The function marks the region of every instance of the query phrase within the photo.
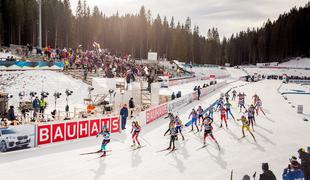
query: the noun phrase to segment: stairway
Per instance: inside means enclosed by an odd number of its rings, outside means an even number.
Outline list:
[[[141,111],[142,111],[150,107],[151,105],[151,94],[147,88],[147,86],[148,86],[146,81],[142,81],[141,79],[140,83],[141,93]]]
[[[82,69],[70,69],[66,71],[63,71],[64,74],[72,76],[73,78],[82,80],[83,82],[89,85],[92,85],[92,79],[95,77],[103,77],[104,73],[103,71],[96,70],[98,71],[96,73],[92,72],[88,72],[87,77],[88,78],[84,79],[84,70]]]

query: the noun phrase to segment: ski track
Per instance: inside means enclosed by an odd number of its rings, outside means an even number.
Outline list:
[[[219,129],[219,113],[215,113],[214,137],[218,140],[221,150],[220,152],[215,143],[208,139],[206,148],[196,151],[196,149],[202,146],[202,132],[195,134],[189,131],[190,127],[184,129],[185,141],[177,141],[176,146],[177,150],[171,153],[158,151],[168,147],[169,138],[163,136],[168,124],[168,120],[163,118],[143,128],[141,134],[144,139],[140,138],[141,143],[147,146],[138,150],[130,152],[131,139],[129,126],[126,131],[119,134],[112,134],[111,143],[107,145],[111,155],[99,160],[100,154],[95,154],[80,156],[81,153],[96,151],[100,148],[102,138],[93,137],[71,142],[66,142],[23,151],[0,154],[0,169],[1,167],[0,179],[50,180],[55,179],[79,180],[86,179],[118,179],[125,178],[129,180],[144,179],[153,180],[164,179],[208,179],[212,180],[229,179],[232,168],[234,172],[234,179],[242,179],[243,175],[247,174],[251,176],[254,172],[261,173],[261,163],[269,162],[270,169],[274,172],[278,179],[281,179],[282,170],[287,166],[289,157],[297,154],[298,148],[308,146],[310,136],[309,123],[302,121],[303,115],[297,114],[295,109],[290,106],[277,91],[281,81],[271,80],[266,80],[250,84],[239,81],[230,84],[210,96],[186,106],[178,111],[181,119],[185,124],[192,108],[200,105],[204,107],[208,106],[218,98],[221,93],[226,91],[233,87],[243,85],[235,90],[247,93],[246,103],[250,105],[254,92],[261,97],[267,117],[260,115],[256,118],[255,134],[257,144],[247,132],[245,138],[238,140],[242,135],[240,123],[232,119],[228,120],[229,129]],[[240,118],[241,114],[237,106],[237,102],[232,102],[233,107],[232,111],[236,118]],[[238,70],[234,70],[234,74],[238,74]]]

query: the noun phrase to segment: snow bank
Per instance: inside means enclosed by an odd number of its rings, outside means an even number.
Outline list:
[[[88,86],[80,80],[76,80],[70,76],[67,76],[62,73],[52,71],[36,70],[31,71],[0,71],[0,88],[14,97],[9,100],[9,105],[18,106],[20,100],[19,95],[20,92],[25,92],[26,96],[25,95],[24,100],[29,100],[30,98],[29,93],[32,91],[37,92],[39,98],[42,91],[45,91],[49,93],[47,100],[48,104],[46,113],[48,113],[54,109],[54,99],[53,95],[56,91],[62,93],[62,96],[57,101],[57,109],[64,111],[65,110],[66,102],[65,90],[68,89],[73,91],[73,95],[69,96],[69,101],[70,111],[73,111],[73,107],[84,108],[83,99],[88,97]]]
[[[310,70],[298,69],[286,69],[268,68],[244,68],[250,75],[254,75],[252,74],[256,73],[264,75],[280,75],[287,74],[289,76],[309,76],[310,74]]]
[[[11,52],[8,53],[0,52],[0,58],[7,58],[8,56],[11,57],[12,56]]]
[[[301,58],[297,57],[297,58],[292,59],[287,62],[281,63],[277,66],[281,67],[285,67],[300,68],[310,68],[310,58]]]

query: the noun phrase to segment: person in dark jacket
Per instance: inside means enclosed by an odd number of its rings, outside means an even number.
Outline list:
[[[135,106],[132,96],[129,101],[129,107],[131,114],[131,119],[133,117],[133,113]]]
[[[33,110],[34,110],[33,114],[33,118],[35,118],[36,117],[38,112],[40,108],[40,101],[37,96],[36,98],[35,96],[35,98],[32,103]]]
[[[14,110],[14,106],[10,106],[10,109],[8,111],[7,117],[9,121],[13,121],[17,119],[16,118]]]
[[[171,100],[174,100],[176,97],[174,91],[171,96]]]
[[[304,172],[305,180],[310,180],[310,154],[306,152],[303,148],[301,148],[298,150],[299,156],[300,161],[301,159],[301,170]]]
[[[121,121],[121,126],[122,130],[126,129],[126,123],[128,115],[128,109],[126,104],[124,104],[124,105],[120,111]]]
[[[250,176],[248,175],[244,175],[242,179],[243,180],[250,180]]]
[[[270,169],[269,171],[269,167],[268,163],[262,163],[262,168],[263,172],[264,173],[260,174],[260,176],[259,180],[276,180],[276,178],[274,174]]]
[[[201,87],[199,85],[197,89],[198,95],[198,100],[200,100],[201,92]]]

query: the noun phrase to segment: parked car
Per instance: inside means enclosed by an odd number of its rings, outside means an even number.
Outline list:
[[[5,152],[9,149],[16,148],[16,147],[21,148],[25,148],[29,146],[31,140],[29,136],[28,135],[24,135],[19,132],[17,133],[14,129],[10,128],[0,128],[0,150],[1,152]]]

